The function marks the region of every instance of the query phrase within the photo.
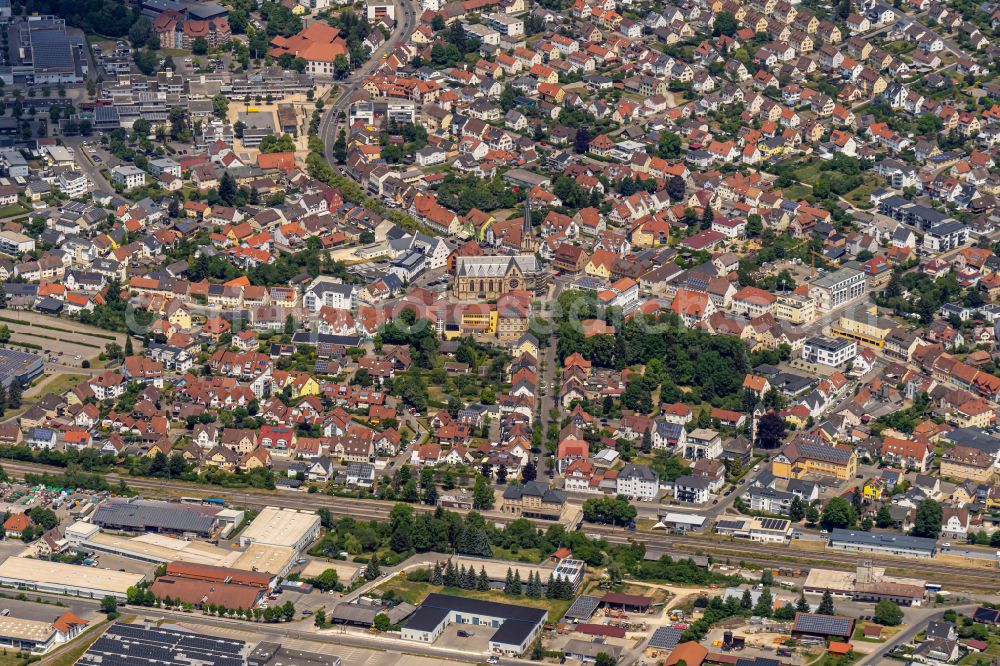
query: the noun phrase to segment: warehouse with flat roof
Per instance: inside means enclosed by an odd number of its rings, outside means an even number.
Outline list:
[[[299,553],[318,537],[320,530],[320,517],[314,512],[274,507],[265,507],[240,535],[240,546],[246,547],[252,544],[290,548]]]
[[[100,599],[109,595],[125,601],[128,588],[140,584],[146,577],[142,574],[138,574],[18,557],[11,557],[0,564],[0,584],[21,589]]]
[[[299,552],[291,548],[279,546],[272,546],[256,543],[252,543],[244,552],[240,553],[238,558],[225,565],[238,569],[262,572],[281,577],[286,576],[296,561]]]
[[[133,498],[128,500],[113,500],[100,505],[94,515],[93,523],[103,528],[131,532],[153,532],[179,534],[190,534],[208,538],[212,533],[216,525],[215,515],[220,509],[212,507],[187,505]]]
[[[933,557],[936,552],[937,544],[935,539],[898,534],[857,531],[838,528],[831,531],[829,539],[829,547],[835,549],[919,557]]]
[[[448,625],[453,623],[486,626],[497,629],[489,641],[490,652],[510,656],[520,656],[541,632],[548,615],[547,611],[542,609],[447,595],[432,592],[424,601],[402,629],[402,639],[431,644],[440,636]]]

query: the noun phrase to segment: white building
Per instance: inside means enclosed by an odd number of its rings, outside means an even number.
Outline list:
[[[120,165],[111,170],[113,184],[122,186],[125,191],[145,185],[146,173],[137,167],[130,165]]]
[[[802,352],[802,358],[807,362],[837,368],[843,367],[857,355],[857,341],[843,338],[830,338],[814,337],[805,342]]]
[[[933,226],[924,235],[923,248],[932,253],[940,253],[960,247],[969,242],[969,227],[957,221],[950,221]]]
[[[710,499],[710,480],[703,477],[688,475],[684,475],[676,479],[674,483],[674,499],[680,502],[696,504],[704,504]]]
[[[450,624],[465,624],[496,629],[489,641],[489,651],[494,654],[509,656],[521,656],[540,634],[548,617],[547,610],[524,606],[432,593],[423,602],[418,609],[406,622],[401,631],[402,639],[428,644],[433,643]]]
[[[303,296],[303,305],[308,311],[317,312],[324,306],[339,309],[354,310],[357,305],[357,293],[353,286],[344,284],[337,279],[327,276],[317,276],[307,288]]]
[[[254,544],[269,546],[291,548],[299,553],[318,537],[320,530],[320,518],[315,512],[273,507],[265,507],[240,535],[240,546],[244,547]]]
[[[524,23],[522,19],[504,14],[494,13],[485,15],[487,24],[492,28],[501,34],[513,37],[524,35]]]
[[[635,499],[651,501],[656,499],[659,489],[659,475],[647,465],[627,464],[620,472],[617,479],[617,494]]]
[[[17,256],[35,249],[35,240],[26,235],[16,232],[5,230],[0,232],[0,251],[13,256]]]
[[[60,174],[57,180],[59,190],[68,197],[73,198],[79,198],[85,195],[89,191],[90,185],[89,179],[81,171],[65,171]]]
[[[702,428],[698,428],[688,433],[684,445],[684,457],[690,460],[695,460],[704,458],[709,459],[718,459],[722,454],[722,442],[720,434],[713,430]]]
[[[866,275],[861,271],[845,267],[817,279],[809,288],[809,296],[814,300],[821,311],[828,312],[866,293],[867,285]]]
[[[384,18],[388,19],[395,23],[395,6],[392,0],[367,0],[366,4],[367,20],[374,22]]]

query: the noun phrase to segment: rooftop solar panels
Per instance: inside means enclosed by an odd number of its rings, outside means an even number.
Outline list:
[[[587,595],[583,595],[578,598],[571,606],[563,616],[570,619],[581,619],[585,620],[591,618],[593,614],[597,609],[600,603],[600,599],[596,597]]]
[[[761,520],[761,528],[768,530],[782,530],[786,529],[788,525],[788,521],[786,520],[774,518],[765,518]]]
[[[717,529],[742,529],[745,525],[745,521],[741,519],[725,519],[717,521],[716,526]]]
[[[78,666],[194,666],[243,666],[244,641],[159,628],[146,628],[135,625],[114,624],[103,634],[77,662]]]
[[[850,636],[853,629],[854,619],[847,617],[806,613],[798,613],[795,618],[793,632],[830,636]]]
[[[680,640],[684,630],[670,626],[662,626],[655,631],[649,641],[649,647],[664,650],[673,650]]]

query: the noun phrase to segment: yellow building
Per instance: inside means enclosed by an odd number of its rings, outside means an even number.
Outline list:
[[[845,447],[832,446],[801,438],[797,438],[784,447],[772,462],[772,472],[776,477],[790,479],[800,479],[813,475],[831,477],[841,481],[852,479],[857,471],[857,457],[853,451]]]
[[[793,324],[807,324],[813,321],[816,315],[815,302],[810,297],[792,293],[781,295],[777,299],[773,313],[776,319],[787,321]]]
[[[835,336],[854,340],[866,346],[880,349],[884,347],[886,339],[896,324],[892,320],[879,316],[875,305],[868,308],[859,308],[843,313],[831,326],[831,332]]]
[[[538,357],[538,340],[533,334],[524,334],[511,349],[511,354],[515,359],[526,353],[537,359]]]
[[[497,330],[498,312],[494,307],[489,309],[477,307],[475,308],[468,308],[462,312],[461,319],[461,328],[464,335],[495,335]]]

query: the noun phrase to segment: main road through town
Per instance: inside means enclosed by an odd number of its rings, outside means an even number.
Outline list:
[[[360,89],[365,78],[379,68],[387,55],[412,34],[416,26],[418,5],[410,0],[394,0],[396,23],[390,38],[371,54],[370,58],[359,68],[355,70],[345,79],[340,82],[336,97],[328,107],[320,122],[319,135],[325,145],[325,158],[329,164],[334,165],[333,147],[340,124],[340,113],[346,114],[354,94]]]

